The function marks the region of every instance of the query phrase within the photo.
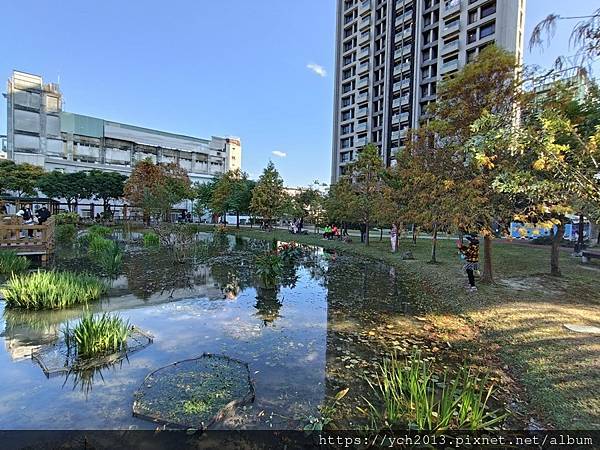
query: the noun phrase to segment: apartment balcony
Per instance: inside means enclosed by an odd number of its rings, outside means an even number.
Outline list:
[[[392,106],[393,108],[397,108],[401,106],[407,105],[409,102],[409,96],[407,95],[400,97],[393,100]]]
[[[361,123],[363,124],[358,124],[355,128],[355,132],[357,132],[358,133],[367,131],[368,128],[367,123]]]
[[[359,80],[359,82],[357,84],[357,88],[360,88],[368,86],[369,82],[369,80],[367,79],[361,79],[363,80]]]
[[[396,114],[392,116],[392,123],[394,123],[407,122],[409,118],[409,113],[407,112],[403,112],[405,113]]]
[[[401,10],[403,6],[406,7],[408,7],[412,5],[413,4],[413,0],[407,0],[401,1],[403,0],[397,0],[396,4],[396,8],[397,10]]]
[[[358,58],[360,59],[369,56],[370,52],[370,50],[371,49],[367,48],[362,50],[358,53]]]
[[[358,43],[361,44],[369,41],[371,36],[370,37],[370,32],[369,32],[365,34],[360,36],[358,39]]]
[[[408,12],[400,16],[397,16],[395,22],[395,26],[398,26],[407,21],[411,19],[412,19],[412,12]]]
[[[392,157],[395,157],[398,153],[402,153],[405,149],[405,146],[403,145],[401,146],[395,146],[391,147],[390,152]],[[397,131],[396,133],[398,133]],[[394,140],[393,138],[392,140]],[[397,138],[396,139],[397,141]]]
[[[362,103],[368,101],[369,98],[368,93],[362,93],[364,94],[357,95],[356,98],[356,102],[358,103]]]
[[[454,21],[451,23],[443,26],[442,33],[442,37],[458,31],[460,28],[460,23],[457,19],[457,21]]]
[[[358,109],[356,114],[356,118],[361,118],[367,116],[368,112],[368,108],[362,108]]]
[[[361,138],[357,138],[355,141],[355,147],[359,148],[362,147],[366,146],[368,142],[368,139],[365,137]]]
[[[458,51],[460,46],[458,38],[457,40],[451,42],[443,45],[441,50],[441,54],[443,55],[451,53],[455,51]]]
[[[458,70],[459,67],[459,63],[458,59],[456,59],[449,62],[442,64],[440,71],[441,74],[443,74]]]
[[[407,71],[410,70],[410,62],[405,62],[403,63],[395,66],[393,73],[395,75],[399,75],[399,74]]]
[[[444,4],[442,8],[441,7],[442,17],[445,17],[451,15],[460,11],[461,5],[461,1],[459,0],[447,0],[443,2],[445,3]]]
[[[371,4],[371,0],[365,0],[361,2],[359,6],[359,14],[360,14],[365,11],[370,10]]]
[[[357,73],[361,74],[365,72],[368,72],[370,66],[368,62],[367,63],[359,65],[357,72]]]
[[[370,16],[366,16],[362,18],[360,23],[360,27],[363,28],[371,25],[371,18]]]

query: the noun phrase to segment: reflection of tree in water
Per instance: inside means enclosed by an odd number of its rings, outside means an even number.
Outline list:
[[[87,400],[89,393],[92,391],[94,383],[98,381],[98,377],[103,384],[105,382],[103,372],[110,370],[116,370],[122,368],[124,362],[130,363],[126,356],[125,358],[116,363],[108,364],[90,369],[67,372],[62,386],[65,387],[71,378],[72,383],[72,390],[75,391],[79,389],[85,396],[86,400]]]
[[[250,254],[238,252],[233,253],[212,258],[207,261],[211,271],[211,276],[227,298],[236,298],[239,293],[252,285],[253,275],[253,271]]]
[[[264,326],[267,326],[273,323],[280,316],[279,312],[283,304],[278,299],[278,289],[265,289],[258,286],[256,287],[257,297],[256,296],[257,301],[255,307],[257,310],[257,314],[263,321]]]
[[[145,300],[150,298],[153,294],[183,288],[191,288],[195,284],[208,284],[208,273],[196,273],[193,265],[189,260],[179,264],[174,254],[168,251],[143,251],[125,255],[124,270],[128,280],[128,289],[137,296]]]

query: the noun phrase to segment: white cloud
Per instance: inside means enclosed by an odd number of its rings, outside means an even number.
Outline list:
[[[281,151],[275,150],[276,151],[272,151],[272,155],[277,156],[275,157],[285,158],[287,155],[287,153]]]
[[[321,77],[326,77],[327,73],[324,67],[318,64],[313,63],[309,63],[306,67],[313,72]]]

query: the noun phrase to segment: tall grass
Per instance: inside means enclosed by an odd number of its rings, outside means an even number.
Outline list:
[[[488,402],[494,390],[493,384],[488,387],[488,376],[481,378],[464,365],[453,378],[446,371],[440,381],[433,369],[432,364],[420,358],[420,354],[415,352],[408,364],[393,357],[381,364],[377,380],[369,383],[375,392],[381,409],[368,402],[372,421],[376,428],[388,427],[394,429],[408,427],[412,429],[441,431],[459,429],[479,430],[488,429],[504,420],[505,414],[498,415],[498,411],[489,411]]]
[[[143,234],[143,243],[146,248],[158,247],[160,244],[159,236],[156,233],[150,232]]]
[[[68,348],[76,350],[78,358],[88,358],[118,352],[125,349],[130,328],[129,322],[122,319],[118,316],[105,313],[101,315],[93,316],[90,312],[86,312],[79,322],[72,329],[67,325],[62,331]]]
[[[92,261],[96,263],[109,275],[115,275],[119,273],[121,269],[123,256],[120,248],[117,242],[105,238],[98,234],[92,233],[89,237],[87,251],[88,255]]]
[[[98,300],[107,290],[106,285],[99,279],[93,276],[85,274],[77,274],[69,272],[45,271],[38,271],[19,276],[13,275],[4,286],[0,288],[0,292],[5,299],[8,307],[36,310],[45,309],[60,309],[87,302]]]
[[[97,225],[91,225],[87,230],[88,234],[93,235],[98,235],[103,237],[107,237],[111,235],[113,233],[112,232],[111,228],[105,226]]]
[[[30,261],[26,257],[22,256],[18,256],[15,252],[9,251],[0,251],[0,274],[5,275],[9,275],[18,273],[24,271],[28,269],[30,265]]]

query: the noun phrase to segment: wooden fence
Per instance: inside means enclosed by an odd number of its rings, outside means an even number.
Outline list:
[[[20,219],[12,217],[4,220],[0,222],[0,250],[8,250],[16,252],[18,255],[29,256],[40,256],[43,263],[47,262],[48,258],[54,251],[55,231],[55,223],[53,215],[43,225],[26,225],[22,223]]]

